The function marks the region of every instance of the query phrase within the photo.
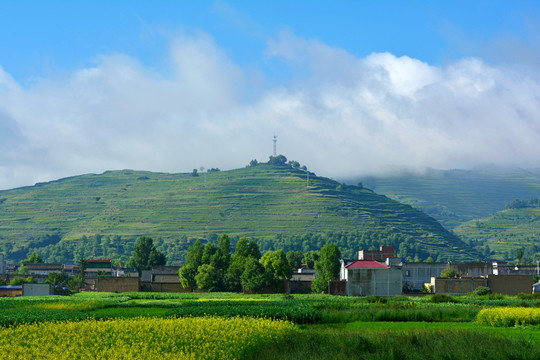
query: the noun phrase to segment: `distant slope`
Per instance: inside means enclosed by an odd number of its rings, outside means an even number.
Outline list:
[[[408,240],[408,255],[424,257],[440,255],[440,259],[476,259],[477,255],[455,236],[446,231],[438,222],[423,213],[366,189],[342,185],[330,179],[311,175],[308,188],[305,173],[286,166],[278,167],[263,164],[236,170],[211,172],[194,177],[189,174],[168,174],[126,170],[78,176],[29,187],[0,192],[0,244],[6,252],[13,252],[42,248],[61,247],[53,251],[57,259],[70,256],[75,249],[64,244],[95,235],[111,237],[132,238],[143,235],[163,239],[163,246],[183,238],[208,238],[215,234],[227,233],[233,236],[246,236],[259,239],[268,249],[275,238],[286,238],[290,247],[299,249],[318,248],[324,240],[319,237],[316,244],[303,235],[331,232],[357,234],[343,244],[345,255],[355,253],[361,244],[373,244]],[[362,235],[381,240],[377,242],[359,241]],[[385,238],[376,237],[384,232]],[[103,245],[96,243],[95,248]]]
[[[446,171],[430,170],[423,174],[409,174],[393,177],[374,177],[359,179],[354,181],[362,181],[366,187],[423,211],[436,219],[448,229],[452,229],[461,224],[470,220],[487,216],[504,208],[506,202],[518,198],[540,197],[540,173],[518,169],[506,170],[494,168],[478,170],[450,170]]]
[[[513,209],[505,209],[487,217],[470,221],[461,225],[455,229],[455,232],[464,240],[480,248],[488,247],[487,251],[491,251],[491,257],[503,260],[516,260],[517,249],[523,248],[524,252],[522,262],[525,263],[532,263],[540,259],[540,206]]]

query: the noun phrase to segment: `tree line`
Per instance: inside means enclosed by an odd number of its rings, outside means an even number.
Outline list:
[[[300,267],[302,263],[314,266],[318,274],[312,285],[313,292],[326,292],[329,280],[337,279],[339,274],[341,254],[336,244],[325,244],[319,252],[313,251],[304,254],[300,251],[290,251],[286,253],[283,249],[268,251],[262,256],[257,243],[244,237],[237,240],[234,253],[232,253],[230,239],[227,234],[223,234],[219,239],[217,246],[212,243],[203,244],[198,240],[188,249],[186,263],[179,271],[179,276],[183,287],[192,290],[197,289],[210,291],[253,292],[258,292],[271,285],[277,292],[285,280],[292,278],[293,269]]]

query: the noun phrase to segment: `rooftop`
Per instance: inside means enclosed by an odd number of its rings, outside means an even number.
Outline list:
[[[345,268],[352,269],[388,269],[389,267],[376,261],[366,260],[357,260],[345,266]]]

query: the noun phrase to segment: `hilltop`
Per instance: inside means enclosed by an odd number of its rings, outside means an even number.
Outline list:
[[[174,174],[127,170],[83,175],[6,191],[0,191],[0,248],[13,260],[22,258],[30,251],[36,251],[50,261],[69,261],[81,256],[103,256],[125,258],[137,236],[151,236],[171,261],[182,261],[187,247],[195,239],[215,240],[222,232],[234,237],[246,236],[255,239],[263,250],[282,248],[286,250],[318,250],[325,242],[333,241],[339,244],[344,256],[353,257],[358,249],[388,244],[395,245],[403,257],[424,259],[431,255],[433,259],[475,260],[479,255],[439,224],[436,220],[417,210],[362,187],[350,186],[310,173],[308,187],[306,172],[294,167],[260,164],[241,169],[193,174]]]

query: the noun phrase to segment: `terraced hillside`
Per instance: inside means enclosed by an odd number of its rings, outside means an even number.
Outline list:
[[[389,177],[375,177],[359,179],[352,182],[362,181],[365,186],[377,192],[388,196],[403,203],[408,204],[432,216],[448,229],[453,229],[463,223],[478,218],[485,217],[503,209],[506,203],[517,198],[540,197],[540,172],[520,169],[485,168],[480,170],[430,170],[422,174],[407,174]]]
[[[528,264],[535,263],[540,259],[540,206],[533,206],[522,208],[511,208],[503,210],[484,218],[473,220],[463,224],[454,230],[460,237],[474,246],[484,250],[484,255],[488,257],[488,252],[492,258],[512,261],[516,260],[518,249],[522,248],[523,254],[522,263]]]
[[[0,249],[13,259],[24,257],[28,251],[38,251],[51,260],[59,261],[76,257],[77,243],[95,235],[108,240],[95,243],[92,256],[99,254],[106,256],[106,250],[96,250],[96,247],[119,246],[119,242],[145,235],[160,240],[158,244],[169,254],[177,250],[170,248],[171,244],[185,244],[196,238],[209,239],[224,232],[232,236],[246,236],[256,239],[264,249],[285,247],[300,250],[319,249],[323,242],[337,240],[345,256],[353,255],[362,246],[392,243],[399,247],[401,256],[436,257],[440,259],[473,260],[479,256],[432,218],[417,210],[361,187],[342,185],[332,180],[311,174],[308,187],[305,172],[288,167],[260,164],[237,170],[208,172],[195,177],[190,174],[169,174],[127,170],[77,176],[23,188],[0,192]],[[182,254],[175,254],[175,260],[182,260]]]

